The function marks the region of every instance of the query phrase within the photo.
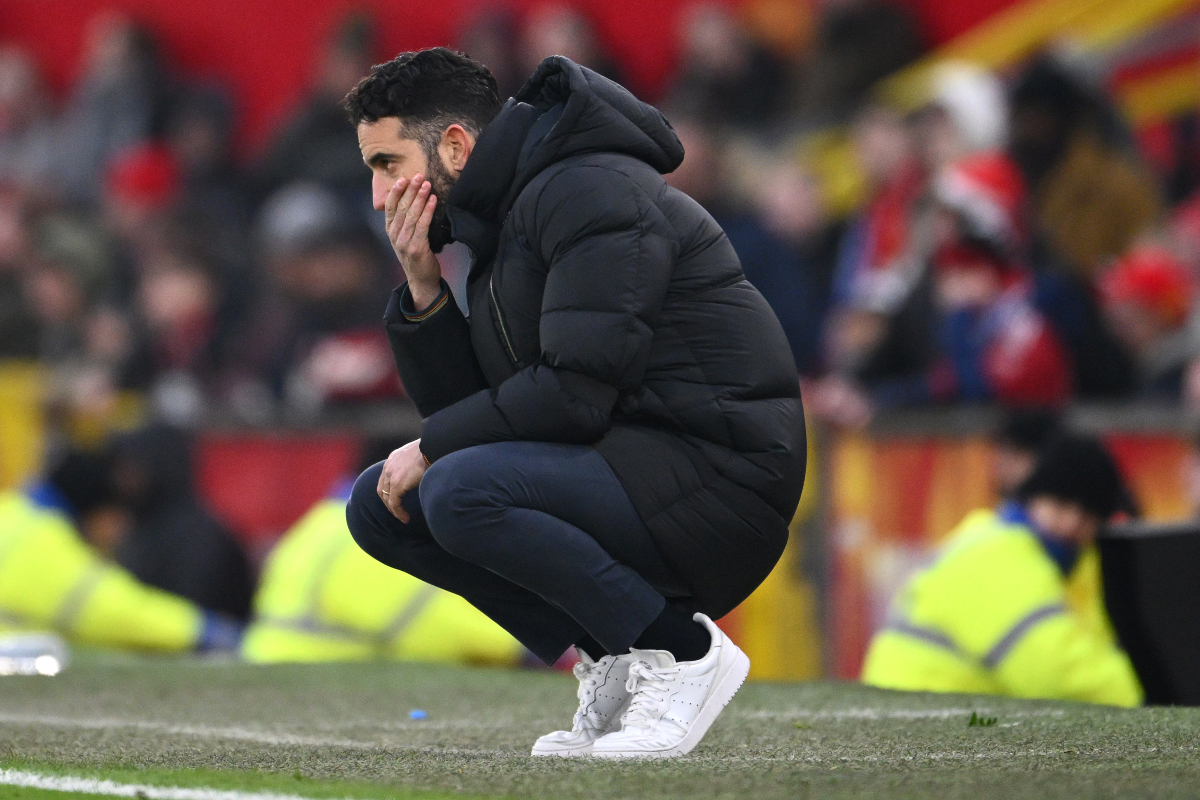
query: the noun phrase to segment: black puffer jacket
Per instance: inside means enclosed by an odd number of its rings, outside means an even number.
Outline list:
[[[422,450],[431,460],[473,445],[511,439],[594,445],[614,469],[665,556],[689,585],[698,607],[715,618],[726,614],[765,578],[782,552],[803,483],[806,453],[803,415],[791,352],[779,323],[762,297],[745,279],[729,240],[707,212],[660,177],[680,165],[683,149],[665,118],[618,85],[560,56],[547,59],[480,137],[446,204],[453,234],[476,255],[468,281],[469,326],[451,299],[417,318],[404,286],[394,293],[385,318],[401,376],[424,417]]]

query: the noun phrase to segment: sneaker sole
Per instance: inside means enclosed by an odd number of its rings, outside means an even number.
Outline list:
[[[549,750],[538,750],[536,749],[531,752],[531,757],[546,757],[573,758],[590,756],[592,753],[592,748],[589,746],[581,748],[573,749]]]
[[[590,744],[574,747],[546,748],[540,748],[535,745],[531,752],[531,756],[536,757],[556,757],[567,758],[589,756],[592,752],[592,745]]]
[[[732,662],[701,710],[685,737],[676,745],[667,749],[654,751],[640,750],[604,750],[598,751],[593,748],[589,754],[596,758],[640,758],[651,759],[676,757],[687,754],[703,739],[711,725],[740,689],[749,674],[750,664],[748,656],[734,645],[736,651]]]
[[[586,744],[571,747],[555,746],[548,746],[540,747],[536,742],[530,754],[534,757],[560,757],[567,758],[588,756],[592,754],[592,747],[593,741]],[[628,696],[617,708],[605,733],[611,732],[619,721],[621,716],[628,707],[630,701]]]

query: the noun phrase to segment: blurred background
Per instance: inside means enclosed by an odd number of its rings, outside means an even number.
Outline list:
[[[747,274],[781,317],[810,415],[811,473],[787,555],[770,580],[725,622],[764,678],[854,677],[893,592],[970,508],[995,502],[1040,415],[1108,438],[1147,519],[1184,519],[1200,504],[1200,465],[1191,442],[1200,394],[1200,3],[1196,0],[658,0],[373,2],[228,0],[0,0],[0,490],[27,487],[77,453],[94,455],[111,485],[101,517],[75,520],[88,545],[144,582],[244,621],[257,578],[278,539],[383,442],[416,437],[419,421],[397,377],[380,321],[388,293],[401,277],[370,201],[370,178],[339,100],[372,65],[405,50],[450,44],[490,66],[507,97],[546,55],[563,54],[614,79],[665,111],[688,153],[670,182],[702,203],[727,230]],[[465,281],[466,254],[452,246],[441,256],[451,285]]]

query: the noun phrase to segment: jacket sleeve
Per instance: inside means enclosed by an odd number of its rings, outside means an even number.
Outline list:
[[[564,170],[548,180],[524,222],[528,257],[548,267],[539,326],[541,351],[538,361],[514,375],[497,388],[481,391],[429,417],[423,426],[422,451],[431,460],[466,447],[495,441],[522,440],[584,444],[596,442],[610,429],[612,410],[620,393],[640,386],[648,362],[651,343],[679,249],[670,224],[637,184],[621,174],[595,166]]]
[[[384,319],[390,345],[405,391],[416,405],[422,417],[427,417],[486,387],[487,383],[477,362],[471,342],[469,325],[457,305],[446,282],[442,280],[442,293],[429,309],[419,314],[415,313],[406,282],[392,292]]]

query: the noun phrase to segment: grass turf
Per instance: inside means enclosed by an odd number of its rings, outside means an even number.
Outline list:
[[[980,697],[889,693],[841,683],[747,684],[695,752],[686,758],[660,762],[608,762],[528,758],[533,739],[568,722],[574,706],[574,680],[566,674],[381,664],[258,667],[168,659],[86,658],[56,678],[0,678],[0,767],[154,784],[284,792],[307,796],[439,800],[449,794],[561,799],[582,798],[885,798],[1200,798],[1200,709],[1114,709],[1073,704]],[[0,787],[2,798],[66,795]],[[972,716],[997,719],[994,725],[968,725]],[[409,719],[413,708],[427,712],[425,720]]]

